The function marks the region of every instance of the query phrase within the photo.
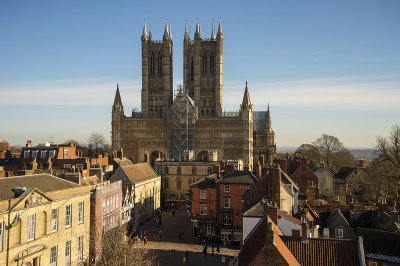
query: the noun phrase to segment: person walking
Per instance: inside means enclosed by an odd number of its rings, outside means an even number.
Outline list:
[[[172,209],[173,216],[175,216],[175,208]]]
[[[204,258],[206,261],[207,251],[207,246],[205,245],[203,249]]]
[[[189,254],[188,249],[185,254],[186,259],[186,263],[190,262],[189,261]]]
[[[162,229],[160,229],[159,232],[159,239],[161,242],[162,236]]]

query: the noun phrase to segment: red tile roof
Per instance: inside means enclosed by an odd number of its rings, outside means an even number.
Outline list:
[[[282,240],[299,262],[303,265],[317,266],[330,265],[344,265],[348,266],[353,265],[360,265],[359,257],[358,244],[356,241],[348,240],[327,239],[313,238],[309,238],[306,242],[302,242],[300,238],[298,237],[281,236]]]

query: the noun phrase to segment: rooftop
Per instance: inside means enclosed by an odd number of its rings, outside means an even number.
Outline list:
[[[251,172],[247,171],[235,171],[231,173],[218,180],[218,183],[225,184],[255,184],[257,181],[257,179]]]

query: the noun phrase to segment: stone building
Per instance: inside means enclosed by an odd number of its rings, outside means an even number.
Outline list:
[[[251,170],[254,164],[259,161],[264,164],[271,163],[275,156],[276,150],[269,109],[265,112],[253,112],[248,87],[246,82],[242,103],[238,112],[223,112],[223,87],[222,83],[223,63],[223,36],[221,22],[216,33],[213,25],[210,39],[201,38],[200,24],[197,20],[196,30],[193,41],[186,27],[184,36],[183,85],[177,91],[173,91],[173,43],[171,30],[166,23],[162,41],[153,40],[151,28],[148,35],[145,23],[141,37],[142,49],[142,71],[141,112],[132,112],[131,116],[125,115],[118,85],[112,110],[112,146],[114,150],[124,149],[126,156],[136,162],[148,162],[152,165],[157,158],[179,161],[183,159],[185,150],[193,150],[196,158],[200,158],[211,150],[217,150],[219,161],[243,159],[244,166]]]
[[[83,186],[46,174],[19,176],[0,179],[0,260],[2,265],[30,265],[34,266],[43,265],[82,265],[87,261],[89,252],[90,220],[90,186]]]
[[[138,164],[126,165],[118,167],[111,176],[110,180],[111,182],[122,181],[122,191],[125,192],[124,198],[131,197],[133,190],[134,210],[134,217],[131,217],[132,220],[131,225],[136,226],[147,219],[151,218],[160,207],[161,193],[161,178],[148,163],[140,163]]]

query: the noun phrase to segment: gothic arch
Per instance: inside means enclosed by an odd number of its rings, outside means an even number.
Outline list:
[[[160,75],[161,77],[162,73],[162,55],[160,52],[158,55],[158,75]]]
[[[196,159],[200,161],[208,161],[208,151],[204,150],[202,151],[201,151],[197,154],[197,158]]]
[[[203,52],[202,61],[202,72],[203,76],[206,76],[207,74],[207,56],[206,52]]]
[[[163,153],[159,151],[153,151],[150,155],[150,163],[154,168],[154,162],[158,159],[162,160],[163,159],[165,158]]]

